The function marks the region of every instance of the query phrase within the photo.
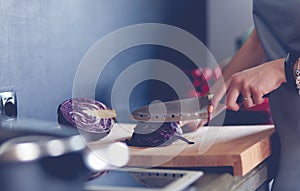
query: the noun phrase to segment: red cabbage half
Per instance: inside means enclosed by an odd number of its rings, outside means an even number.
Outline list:
[[[166,146],[172,144],[172,142],[178,139],[179,139],[188,143],[189,144],[195,144],[182,136],[182,132],[181,128],[177,122],[166,122],[164,123],[138,123],[134,130],[133,134],[130,140],[125,140],[126,144],[130,146],[147,147]]]
[[[91,111],[96,110],[104,110],[109,109],[104,104],[98,101],[92,99],[84,98],[72,98],[65,101],[59,105],[57,113],[58,113],[58,122],[63,125],[75,127],[82,131],[97,134],[101,133],[105,133],[104,135],[108,134],[113,126],[115,120],[111,118],[100,118],[95,115],[91,114],[90,110]]]

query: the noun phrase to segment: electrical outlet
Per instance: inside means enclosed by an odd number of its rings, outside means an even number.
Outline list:
[[[7,121],[16,119],[17,115],[17,101],[16,92],[14,91],[2,91],[4,92],[0,92],[0,120],[3,121]]]

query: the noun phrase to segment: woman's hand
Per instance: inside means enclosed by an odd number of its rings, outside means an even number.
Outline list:
[[[217,82],[212,89],[212,91],[215,95],[211,103],[215,106],[217,105],[226,92],[226,99],[225,103],[227,108],[235,111],[239,110],[240,106],[237,102],[238,96],[241,95],[243,96],[243,105],[248,108],[260,104],[264,101],[263,96],[264,95],[278,88],[282,83],[286,82],[285,74],[284,69],[284,59],[280,59],[265,63],[255,67],[233,74],[227,81],[222,83],[222,78]]]

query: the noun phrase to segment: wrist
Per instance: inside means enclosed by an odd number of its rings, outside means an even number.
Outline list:
[[[277,72],[278,70],[277,74],[279,78],[278,79],[279,84],[286,83],[287,81],[285,73],[285,60],[284,58],[280,58],[282,59],[278,59],[276,62],[277,66]]]

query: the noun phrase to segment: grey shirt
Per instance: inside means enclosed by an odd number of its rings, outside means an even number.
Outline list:
[[[300,97],[295,90],[286,84],[282,84],[278,89],[271,93],[269,100],[273,121],[275,125],[275,129],[280,139],[281,147],[279,162],[279,170],[273,186],[273,190],[281,190],[290,191],[299,190],[300,186]],[[253,15],[256,29],[268,60],[272,60],[285,57],[290,50],[300,52],[300,0],[253,0]]]

